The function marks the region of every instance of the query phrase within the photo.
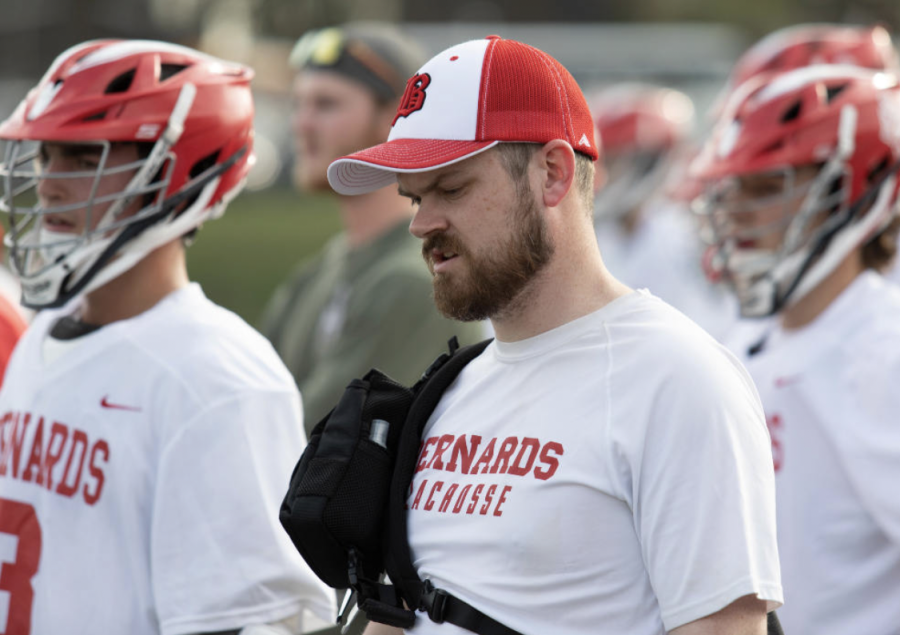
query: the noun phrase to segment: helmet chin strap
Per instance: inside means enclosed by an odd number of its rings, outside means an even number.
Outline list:
[[[127,251],[121,251],[92,277],[80,292],[88,293],[101,287],[133,267],[151,252],[166,243],[187,233],[198,226],[200,219],[206,211],[207,205],[219,186],[220,178],[216,177],[205,185],[194,204],[170,222],[159,222],[147,228],[127,243],[128,247]]]
[[[858,112],[854,106],[847,105],[842,108],[838,130],[838,142],[835,154],[825,165],[816,180],[797,215],[798,222],[791,224],[785,237],[786,250],[790,253],[773,270],[770,279],[771,287],[767,292],[771,298],[771,311],[775,312],[792,305],[804,297],[827,277],[854,248],[881,226],[885,226],[890,215],[886,213],[893,189],[893,179],[882,185],[875,203],[862,220],[854,224],[853,217],[861,211],[852,207],[843,211],[844,217],[837,217],[820,228],[818,237],[812,245],[795,251],[792,247],[800,243],[811,218],[821,210],[816,208],[828,195],[827,190],[835,178],[839,178],[844,172],[847,161],[854,151]]]
[[[847,162],[855,148],[855,135],[858,117],[858,113],[855,107],[850,104],[842,108],[838,130],[838,144],[834,154],[824,166],[816,178],[795,217],[795,222],[791,222],[786,232],[784,240],[784,248],[787,252],[792,254],[803,241],[803,236],[810,221],[821,209],[822,201],[829,196],[828,191],[835,179],[840,178],[845,172]]]
[[[861,221],[835,235],[822,254],[801,278],[793,292],[787,297],[785,305],[790,306],[804,297],[827,277],[843,260],[850,253],[868,238],[875,235],[889,223],[894,214],[890,206],[892,195],[897,177],[891,176],[880,187],[876,201]]]

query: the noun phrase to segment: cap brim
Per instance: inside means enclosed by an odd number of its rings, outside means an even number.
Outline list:
[[[430,171],[464,160],[497,145],[498,141],[481,141],[414,139],[393,140],[338,159],[328,165],[327,176],[331,187],[341,195],[356,195],[371,192],[395,183],[397,173],[412,173]]]

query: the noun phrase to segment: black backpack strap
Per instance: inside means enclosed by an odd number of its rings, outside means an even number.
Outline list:
[[[520,635],[518,633],[443,590],[435,588],[430,580],[421,581],[413,565],[408,537],[405,501],[418,458],[418,451],[423,429],[444,393],[467,364],[482,353],[492,340],[487,340],[458,350],[455,338],[450,343],[450,352],[437,359],[414,388],[417,393],[408,415],[400,438],[388,505],[388,529],[385,533],[387,544],[386,566],[392,582],[397,585],[410,607],[426,612],[430,619],[438,623],[448,622],[481,635]]]
[[[425,611],[431,620],[437,623],[448,622],[480,635],[521,635],[520,633],[508,627],[479,611],[469,604],[442,590],[434,587],[430,580],[426,580],[421,585],[422,592],[420,597],[419,608]]]
[[[398,585],[412,608],[418,608],[421,582],[413,565],[408,539],[407,522],[405,503],[408,491],[416,466],[421,435],[424,427],[445,391],[469,362],[482,353],[492,340],[487,340],[457,350],[458,344],[455,337],[450,342],[450,354],[445,353],[434,362],[414,388],[417,394],[411,406],[401,433],[388,501],[387,548],[387,570],[393,583]]]

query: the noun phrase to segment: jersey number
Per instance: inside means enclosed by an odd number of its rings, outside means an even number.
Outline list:
[[[41,531],[34,508],[27,504],[0,498],[0,533],[10,534],[19,538],[14,562],[0,562],[0,590],[9,593],[9,608],[4,635],[26,635],[30,634],[32,607],[34,593],[31,581],[38,569],[41,547]]]

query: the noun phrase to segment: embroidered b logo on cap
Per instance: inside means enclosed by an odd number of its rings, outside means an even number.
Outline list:
[[[426,96],[425,90],[431,82],[431,78],[429,74],[416,74],[409,79],[396,114],[391,125],[393,126],[400,117],[407,117],[414,112],[418,111],[423,107]]]

